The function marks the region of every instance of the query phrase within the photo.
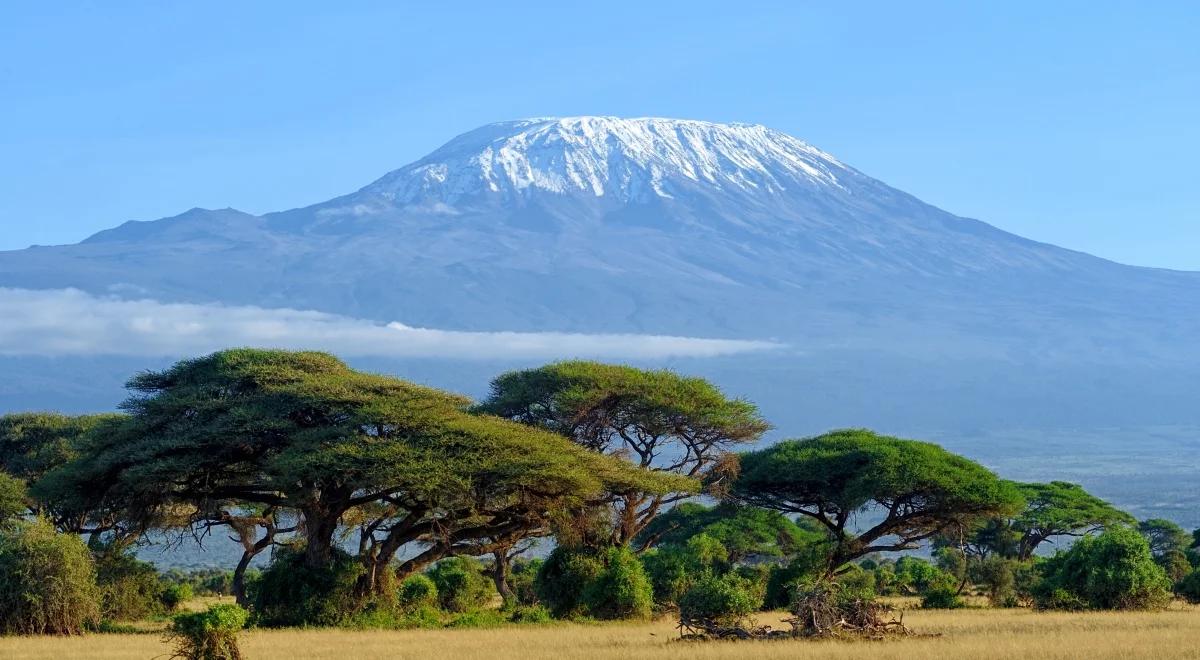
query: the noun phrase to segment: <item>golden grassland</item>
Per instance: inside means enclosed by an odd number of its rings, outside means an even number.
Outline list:
[[[581,624],[568,623],[498,628],[392,631],[308,630],[251,630],[241,634],[241,647],[248,660],[373,659],[559,660],[564,659],[614,659],[681,660],[702,659],[941,660],[981,659],[1096,660],[1123,658],[1173,659],[1200,658],[1200,609],[1178,605],[1163,613],[1044,613],[1027,610],[968,609],[949,611],[906,611],[903,621],[917,632],[940,635],[877,641],[831,641],[781,640],[746,642],[680,642],[672,619],[643,623]],[[156,633],[138,634],[95,634],[72,638],[34,637],[0,638],[0,659],[12,660],[164,658],[169,650]],[[768,623],[776,617],[762,616],[759,623]]]

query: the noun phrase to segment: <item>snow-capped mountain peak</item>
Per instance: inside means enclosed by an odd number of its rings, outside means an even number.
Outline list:
[[[670,198],[692,185],[702,185],[733,193],[776,194],[799,187],[841,187],[841,181],[851,170],[826,153],[788,135],[760,125],[718,123],[690,120],[585,116],[581,117],[529,119],[491,124],[459,136],[421,160],[390,173],[365,188],[362,192],[381,196],[398,205],[437,203],[454,204],[480,195],[525,196],[535,191],[612,198],[623,202],[654,196]]]

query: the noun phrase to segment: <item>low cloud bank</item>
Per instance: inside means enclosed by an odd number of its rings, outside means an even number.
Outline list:
[[[323,350],[346,356],[476,358],[561,358],[574,357],[644,359],[675,357],[711,357],[779,348],[783,345],[765,341],[713,339],[656,335],[537,332],[468,332],[409,327],[400,323],[387,324],[313,311],[205,304],[166,303],[95,296],[77,289],[39,290],[0,288],[0,355],[78,355],[179,356],[200,354],[235,346]]]

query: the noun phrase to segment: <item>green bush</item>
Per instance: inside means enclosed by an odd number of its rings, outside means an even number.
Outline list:
[[[446,627],[455,628],[492,628],[506,625],[509,621],[506,613],[492,609],[472,609],[457,615],[450,620]]]
[[[106,619],[116,621],[137,621],[164,614],[168,610],[164,605],[163,593],[167,585],[160,579],[156,568],[152,564],[139,560],[130,553],[113,551],[101,551],[96,558],[96,581],[101,593],[102,616]]]
[[[237,605],[229,604],[220,604],[209,607],[208,611],[179,614],[174,617],[166,636],[166,641],[175,645],[173,657],[185,660],[241,660],[242,656],[237,643],[237,633],[247,625],[248,612]]]
[[[965,604],[956,592],[954,588],[942,586],[938,586],[926,590],[922,596],[921,607],[927,609],[957,609],[965,606]]]
[[[560,546],[552,551],[540,568],[535,581],[535,589],[541,603],[545,605],[556,618],[564,618],[581,615],[584,609],[581,597],[584,588],[604,570],[604,564],[591,552],[584,550],[569,549]]]
[[[1168,578],[1173,583],[1178,582],[1192,572],[1192,567],[1186,555],[1183,551],[1176,549],[1172,549],[1165,552],[1160,556],[1156,558],[1156,562],[1162,567]]]
[[[1155,563],[1146,539],[1135,530],[1114,526],[1098,536],[1081,538],[1068,551],[1058,553],[1043,564],[1043,579],[1034,592],[1036,604],[1041,609],[1076,609],[1077,605],[1087,609],[1143,610],[1164,608],[1171,599],[1170,582],[1162,568]]]
[[[440,561],[427,572],[435,585],[441,607],[448,612],[468,612],[488,603],[495,593],[494,585],[483,573],[480,563],[467,557],[451,557]]]
[[[740,624],[753,612],[761,607],[762,599],[751,582],[743,577],[736,574],[717,576],[706,574],[698,579],[681,597],[679,603],[681,621],[709,620],[728,626]]]
[[[522,605],[535,605],[538,601],[536,586],[536,578],[543,562],[539,557],[534,559],[514,561],[509,579],[509,585],[515,595],[517,604]]]
[[[996,556],[991,557],[971,562],[968,572],[970,580],[984,589],[991,605],[997,607],[1009,607],[1017,604],[1016,583],[1016,575],[1014,569],[1015,561]]]
[[[93,560],[86,546],[78,536],[58,533],[47,521],[40,520],[32,522],[18,522],[0,532],[0,634],[78,634],[100,622],[99,593],[96,586]]]
[[[1190,603],[1195,604],[1200,604],[1200,571],[1194,570],[1177,583],[1175,590],[1179,595]]]
[[[819,569],[817,563],[805,557],[791,560],[788,564],[771,566],[766,581],[763,609],[770,610],[786,609],[791,607],[798,587],[805,581],[815,576]]]
[[[958,586],[954,575],[923,559],[912,556],[902,556],[896,563],[894,567],[895,575],[895,589],[899,594],[921,595],[929,591]]]
[[[336,549],[329,565],[315,569],[305,564],[303,550],[288,548],[280,551],[257,581],[252,592],[256,619],[259,625],[271,627],[299,626],[304,625],[331,626],[343,624],[360,612],[364,604],[354,595],[355,583],[364,570],[361,564],[345,552]]]
[[[167,612],[173,612],[181,605],[194,597],[193,589],[191,585],[186,583],[169,583],[160,591],[160,601]]]
[[[400,609],[404,612],[415,612],[421,608],[430,607],[436,608],[439,604],[438,589],[433,579],[424,574],[416,574],[410,576],[401,582],[398,596]]]
[[[874,572],[865,570],[857,566],[852,566],[837,575],[836,580],[841,592],[850,598],[865,601],[872,601],[876,598],[875,579]]]
[[[651,583],[654,602],[665,607],[676,605],[681,597],[687,590],[697,576],[688,569],[688,563],[682,551],[674,546],[648,551],[642,558],[644,569]]]
[[[509,610],[509,620],[515,623],[523,623],[527,624],[540,623],[547,623],[553,620],[550,612],[546,607],[539,605],[520,605]]]
[[[653,589],[639,558],[626,547],[613,547],[605,553],[603,570],[584,587],[581,599],[588,615],[606,620],[645,619],[650,617],[653,604]]]

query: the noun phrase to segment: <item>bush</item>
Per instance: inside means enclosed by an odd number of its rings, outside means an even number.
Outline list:
[[[0,471],[0,528],[11,524],[23,513],[28,510],[25,503],[26,493],[25,482]]]
[[[450,620],[447,626],[451,628],[491,628],[503,626],[509,622],[508,618],[505,613],[498,610],[484,609],[473,609],[462,613]]]
[[[96,559],[96,581],[101,593],[102,617],[115,621],[136,621],[164,614],[167,609],[164,605],[163,595],[166,585],[160,580],[157,570],[152,564],[140,560],[126,552],[102,551]]]
[[[408,577],[400,584],[398,597],[400,610],[406,613],[414,612],[420,609],[429,607],[436,608],[439,603],[438,589],[433,579],[423,574],[416,574]]]
[[[540,568],[535,581],[535,589],[539,599],[550,611],[555,618],[563,618],[580,615],[584,612],[581,597],[584,588],[604,570],[604,564],[592,553],[585,550],[568,549],[560,546],[552,551]]]
[[[898,559],[894,567],[895,575],[895,589],[901,594],[920,595],[933,590],[957,587],[957,581],[954,575],[922,559],[912,556],[905,556]]]
[[[440,561],[427,572],[435,585],[441,607],[448,612],[469,612],[487,603],[495,593],[494,584],[482,573],[482,568],[478,562],[466,557],[451,557]]]
[[[997,607],[1006,607],[1015,605],[1017,601],[1016,586],[1016,576],[1014,570],[1014,561],[995,556],[972,562],[970,566],[969,574],[972,581],[985,589],[991,605]]]
[[[256,620],[258,624],[265,626],[299,626],[306,625],[331,626],[344,624],[364,606],[354,595],[355,583],[364,570],[361,564],[345,552],[335,549],[332,560],[328,566],[314,568],[305,564],[303,550],[289,548],[280,551],[258,580],[253,590]]]
[[[954,589],[949,587],[939,586],[927,590],[922,597],[921,603],[921,607],[927,609],[956,609],[966,606]]]
[[[668,607],[678,604],[680,598],[687,590],[697,576],[688,570],[687,562],[680,550],[673,546],[647,552],[642,558],[644,569],[651,584],[654,602],[661,606]]]
[[[763,599],[756,592],[755,585],[743,577],[736,574],[717,576],[708,574],[699,578],[681,597],[679,603],[681,621],[686,622],[711,621],[723,626],[731,627],[742,624],[749,615],[761,607]]]
[[[1171,599],[1170,582],[1161,567],[1154,562],[1147,540],[1135,530],[1114,526],[1098,536],[1081,538],[1068,551],[1059,553],[1043,563],[1043,580],[1034,591],[1036,605],[1043,609],[1106,609],[1129,610],[1159,609],[1166,606]]]
[[[166,642],[176,644],[172,657],[186,660],[241,660],[242,656],[237,643],[237,634],[247,623],[248,613],[239,606],[231,604],[218,604],[210,607],[207,611],[181,614],[175,616],[166,635]]]
[[[626,547],[615,547],[607,550],[602,571],[584,587],[581,599],[589,615],[603,620],[647,619],[652,614],[653,598],[653,588],[638,557]]]
[[[1164,553],[1160,557],[1156,558],[1156,562],[1163,568],[1169,580],[1173,583],[1178,582],[1192,572],[1192,567],[1186,555],[1183,551],[1176,549],[1171,549]]]
[[[99,593],[96,586],[93,560],[84,542],[77,536],[57,533],[48,522],[40,520],[33,522],[20,522],[0,531],[0,634],[78,634],[99,623]]]
[[[522,605],[532,605],[538,602],[536,587],[536,577],[544,561],[539,558],[527,560],[519,559],[513,562],[511,573],[509,580],[509,585],[515,595],[517,604]]]
[[[169,583],[160,591],[160,601],[167,612],[174,612],[180,605],[194,597],[194,593],[191,585],[186,583]]]
[[[509,620],[515,623],[533,624],[536,623],[547,623],[552,621],[552,617],[548,609],[540,605],[531,605],[527,606],[518,606],[509,610]]]
[[[1190,603],[1195,604],[1200,604],[1200,571],[1194,570],[1183,578],[1176,586],[1176,591],[1179,595]]]
[[[803,557],[784,565],[771,566],[767,575],[763,608],[767,610],[787,609],[791,607],[795,598],[796,592],[801,583],[813,577],[817,573],[818,568],[815,562]]]

